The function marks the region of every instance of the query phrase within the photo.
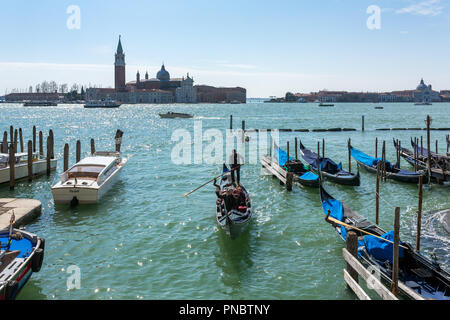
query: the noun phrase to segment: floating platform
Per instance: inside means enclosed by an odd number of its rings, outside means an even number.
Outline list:
[[[15,220],[14,227],[17,228],[23,225],[27,222],[40,215],[42,210],[42,205],[39,200],[29,199],[4,198],[0,198],[0,231],[8,228],[13,210],[14,210]]]

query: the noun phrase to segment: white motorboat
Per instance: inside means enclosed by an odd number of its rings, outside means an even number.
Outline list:
[[[28,177],[28,153],[15,153],[15,163],[14,172],[15,180],[23,179]],[[9,154],[5,153],[0,153],[0,184],[3,183],[9,182],[10,178]],[[47,169],[47,162],[45,158],[39,158],[39,152],[35,152],[32,156],[33,156],[32,163],[32,171],[34,176],[40,175],[46,173]],[[57,166],[57,159],[50,159],[50,166],[51,170],[55,170]]]
[[[55,204],[69,204],[74,205],[79,204],[97,203],[107,192],[117,180],[121,170],[126,163],[128,159],[121,159],[121,152],[97,152],[92,156],[88,157],[81,160],[68,170],[62,174],[61,179],[57,184],[52,187],[52,192]]]

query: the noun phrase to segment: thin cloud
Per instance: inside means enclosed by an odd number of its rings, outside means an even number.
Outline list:
[[[423,1],[419,3],[411,5],[407,7],[397,10],[396,13],[401,14],[405,13],[417,15],[430,16],[435,16],[441,14],[444,8],[444,7],[439,4],[441,4],[441,0],[426,0],[428,1]]]

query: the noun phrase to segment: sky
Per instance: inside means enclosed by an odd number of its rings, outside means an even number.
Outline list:
[[[121,34],[126,63],[126,81],[135,80],[138,69],[142,77],[147,70],[153,78],[163,62],[172,77],[180,77],[189,72],[196,84],[205,84],[217,86],[240,86],[247,89],[247,97],[283,96],[287,91],[304,93],[321,90],[372,91],[406,90],[416,88],[421,78],[436,90],[450,89],[450,43],[448,36],[450,29],[450,0],[391,0],[387,1],[343,0],[280,0],[276,1],[254,0],[192,0],[138,1],[70,0],[10,1],[0,0],[0,96],[14,88],[24,90],[45,80],[61,83],[114,87],[114,54]]]

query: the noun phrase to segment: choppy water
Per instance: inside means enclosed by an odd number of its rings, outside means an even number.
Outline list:
[[[61,105],[57,107],[26,107],[0,104],[0,130],[9,132],[9,125],[23,128],[26,141],[30,139],[33,125],[47,134],[50,127],[54,131],[56,156],[61,159],[65,142],[70,144],[71,165],[74,161],[76,140],[81,138],[83,155],[88,155],[90,137],[96,138],[96,150],[114,149],[114,132],[118,127],[125,132],[122,147],[124,155],[130,158],[116,187],[98,205],[82,206],[73,209],[63,206],[54,207],[50,188],[58,180],[64,164],[59,160],[57,172],[48,177],[44,176],[32,182],[19,182],[13,192],[7,185],[0,186],[0,197],[28,197],[42,201],[43,213],[26,228],[46,239],[45,262],[40,272],[34,274],[18,298],[23,299],[342,299],[355,299],[344,285],[342,274],[344,266],[341,250],[344,244],[324,220],[317,190],[295,187],[292,193],[286,192],[276,179],[262,175],[260,165],[247,165],[242,171],[242,181],[251,194],[254,211],[254,218],[248,231],[233,242],[217,229],[215,221],[215,195],[210,185],[186,198],[182,195],[221,172],[221,165],[174,165],[170,159],[172,131],[183,127],[193,132],[193,119],[175,120],[160,119],[158,113],[172,111],[194,113],[202,122],[203,130],[214,128],[225,130],[229,125],[229,114],[233,115],[236,127],[245,119],[247,128],[308,128],[347,127],[361,129],[361,115],[365,115],[365,132],[294,133],[280,132],[282,147],[289,138],[292,148],[295,135],[301,138],[305,145],[315,150],[319,139],[326,138],[326,155],[347,165],[347,138],[351,137],[353,146],[373,155],[375,137],[387,140],[387,158],[396,160],[391,138],[399,138],[407,145],[412,134],[425,135],[424,131],[374,131],[384,127],[424,127],[426,113],[433,117],[433,127],[449,127],[450,104],[435,104],[431,106],[415,106],[411,104],[384,104],[384,110],[375,110],[371,104],[338,104],[333,108],[320,108],[315,104],[260,104],[241,105],[124,105],[116,110],[85,110],[81,105]],[[432,185],[424,190],[424,211],[435,213],[425,214],[422,248],[426,255],[434,253],[445,269],[450,270],[449,234],[433,216],[437,211],[450,208],[449,186]],[[380,226],[392,230],[394,206],[401,206],[401,239],[415,243],[415,212],[417,208],[417,186],[389,181],[381,185]],[[326,188],[330,193],[370,219],[374,219],[375,203],[375,175],[362,171],[362,187],[346,187],[326,182]],[[67,290],[68,269],[73,264],[81,269],[81,289]],[[439,139],[439,150],[444,153],[446,131],[432,131],[432,140]]]

